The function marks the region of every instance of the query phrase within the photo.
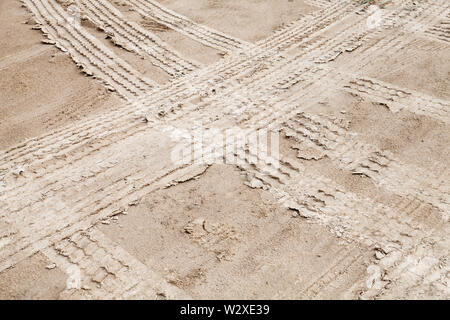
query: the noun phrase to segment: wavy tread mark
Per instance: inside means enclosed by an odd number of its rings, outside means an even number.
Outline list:
[[[172,76],[180,76],[198,68],[199,64],[180,57],[182,56],[155,35],[136,24],[126,21],[122,14],[106,0],[90,1],[92,0],[79,0],[79,4],[83,12],[99,27],[103,29],[117,42],[126,48],[144,57],[149,57],[154,65],[162,69]]]
[[[150,270],[143,264],[112,241],[94,227],[84,232],[77,232],[66,238],[43,250],[44,254],[61,269],[65,271],[75,281],[73,288],[68,288],[60,294],[62,298],[73,299],[156,299],[163,297],[167,299],[190,299],[188,295],[176,287],[167,283],[164,279]]]
[[[24,0],[23,2],[35,16],[41,27],[50,39],[54,41],[58,47],[70,54],[72,58],[86,73],[94,76],[106,84],[111,90],[115,91],[122,97],[129,100],[146,92],[157,84],[143,77],[124,61],[119,58],[99,41],[93,37],[82,27],[78,27],[72,23],[68,14],[53,0]]]
[[[420,209],[423,203],[415,199],[404,198],[400,203],[391,208],[366,198],[362,198],[343,189],[329,179],[310,174],[296,159],[283,158],[279,170],[274,167],[268,162],[255,162],[253,158],[258,156],[254,154],[244,159],[244,163],[240,163],[240,167],[262,182],[263,188],[269,190],[286,207],[298,211],[301,216],[313,219],[326,226],[339,237],[351,241],[362,242],[368,246],[375,246],[381,255],[379,262],[375,261],[371,267],[380,270],[380,274],[386,274],[383,278],[373,279],[378,285],[366,287],[366,283],[360,285],[366,290],[362,290],[361,297],[368,298],[388,296],[390,290],[385,287],[395,281],[397,289],[404,293],[415,290],[424,294],[426,290],[434,290],[437,295],[443,297],[449,296],[445,278],[450,269],[442,246],[435,248],[435,242],[448,232],[438,230],[442,224],[427,226],[413,219],[404,219],[405,212],[413,213]],[[299,294],[303,297],[316,296],[335,281],[352,265],[362,258],[358,251],[353,254],[345,254],[342,260],[325,272]],[[290,176],[288,180],[282,177],[286,175]],[[411,277],[415,281],[411,284]]]
[[[323,196],[324,194],[320,192],[312,198],[315,199],[314,202],[321,203],[322,201],[326,201],[326,197],[324,198]],[[283,170],[283,175],[280,176],[277,181],[283,182],[284,184],[287,180],[286,177],[289,176],[289,171],[286,169]],[[292,79],[289,79],[289,81],[295,80],[296,77],[300,77],[301,75],[301,73],[297,73]],[[283,105],[279,105],[280,110],[284,109],[285,108]],[[324,195],[327,196],[328,193]],[[29,249],[28,253],[30,251]],[[71,229],[74,230],[76,229]]]
[[[97,190],[91,188],[91,197],[80,199],[72,205],[65,205],[61,202],[54,203],[53,199],[48,199],[45,204],[39,204],[37,211],[33,210],[29,214],[18,219],[14,217],[15,221],[21,229],[20,234],[15,235],[11,242],[4,246],[0,252],[0,267],[1,271],[14,265],[25,258],[69,236],[78,231],[86,230],[100,221],[120,213],[131,202],[182,177],[198,171],[197,167],[181,166],[174,167],[154,173],[134,172],[117,177],[109,186],[97,186]],[[134,181],[134,186],[126,183],[127,179]],[[96,187],[94,182],[92,187]]]
[[[291,25],[286,28],[288,29],[292,27],[293,26]],[[123,115],[121,114],[117,116],[119,116],[119,117]],[[102,119],[103,121],[105,120],[103,119]],[[316,24],[311,24],[314,25]],[[340,7],[342,7],[341,5]],[[348,9],[347,7],[346,9]],[[330,20],[329,18],[328,20]]]
[[[400,195],[406,196],[411,195],[441,210],[444,220],[448,219],[448,214],[450,207],[449,191],[446,183],[448,172],[443,172],[439,177],[414,166],[403,163],[395,159],[391,153],[380,150],[374,146],[354,140],[355,134],[338,127],[329,121],[319,116],[302,113],[295,118],[285,123],[288,133],[300,141],[305,141],[325,154],[340,167],[355,174],[365,175],[381,186]]]
[[[422,93],[406,89],[372,78],[354,75],[346,75],[350,78],[343,87],[346,91],[369,99],[376,102],[380,102],[386,104],[391,111],[395,113],[402,110],[406,110],[417,114],[430,117],[445,123],[450,123],[450,114],[449,116],[450,104],[446,101],[438,98],[432,97]]]
[[[254,67],[254,63],[246,61],[251,57],[246,57],[243,59],[240,55],[236,55],[233,59],[228,59],[211,68],[207,67],[206,70],[201,70],[201,78],[196,77],[183,80],[183,85],[188,87],[183,89],[175,82],[168,85],[163,89],[137,101],[129,107],[101,117],[97,119],[90,119],[85,122],[88,128],[92,128],[99,129],[95,131],[101,132],[105,130],[105,124],[111,124],[114,120],[119,119],[126,120],[132,123],[130,116],[135,117],[135,114],[149,104],[142,101],[153,101],[157,104],[159,100],[164,99],[172,101],[178,99],[188,99],[189,96],[193,96],[198,90],[191,91],[192,86],[200,81],[211,82],[211,72],[217,72],[219,74],[226,70],[225,76],[232,78],[229,81],[233,84],[235,74],[239,69],[241,73],[248,69]],[[44,136],[44,140],[54,136],[57,140],[62,140],[69,136],[73,138],[73,133],[68,126],[66,129],[62,129],[68,133],[61,136],[62,130],[57,131],[49,136]],[[28,153],[24,151],[18,151],[24,148],[24,143],[16,147],[7,152],[7,154],[13,152],[19,156]],[[30,142],[36,146],[32,149],[37,149],[40,145],[36,139],[32,139]],[[186,92],[186,88],[189,95],[184,93],[180,96],[174,95],[174,91],[182,92]],[[259,50],[258,50],[254,59],[261,60]],[[337,17],[340,12],[333,12],[333,17]],[[319,16],[318,20],[326,19],[326,17]],[[213,82],[221,80],[215,78]],[[230,63],[235,64],[232,68]],[[284,34],[280,35],[284,38]],[[224,77],[220,75],[220,79]]]

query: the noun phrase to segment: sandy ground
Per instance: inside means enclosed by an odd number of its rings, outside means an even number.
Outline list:
[[[159,0],[1,0],[0,5],[0,289],[0,299],[363,299],[449,299],[450,129],[450,4],[446,1],[379,1],[289,0],[215,1]],[[216,158],[211,158],[209,136],[224,141]],[[268,134],[267,142],[261,135],[256,149],[252,143],[253,132]],[[230,137],[244,149],[227,148]],[[189,161],[179,161],[176,151],[183,150]]]
[[[1,1],[0,8],[0,20],[2,24],[0,40],[0,85],[1,89],[0,102],[1,113],[0,146],[4,149],[26,139],[43,134],[54,128],[70,123],[100,110],[107,110],[113,105],[121,103],[120,99],[109,94],[105,88],[97,83],[85,79],[69,57],[53,46],[42,44],[42,33],[38,30],[30,30],[34,23],[31,17],[21,5],[19,1]]]

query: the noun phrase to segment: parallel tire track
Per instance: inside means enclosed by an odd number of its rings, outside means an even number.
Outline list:
[[[102,81],[112,90],[116,91],[121,96],[126,99],[130,99],[143,94],[157,84],[143,77],[125,62],[116,56],[98,40],[93,37],[81,27],[74,25],[65,11],[53,0],[24,0],[24,2],[34,15],[45,33],[62,49],[68,51],[74,61],[88,74],[93,75]]]
[[[65,141],[69,145],[76,141],[83,141],[98,132],[102,138],[105,132],[111,130],[113,123],[119,119],[121,123],[115,123],[119,128],[128,122],[125,129],[136,124],[135,116],[149,105],[146,101],[152,101],[153,105],[159,104],[174,105],[169,101],[175,101],[179,99],[187,100],[200,92],[198,87],[202,81],[208,84],[216,81],[228,79],[232,84],[236,77],[240,75],[246,75],[246,70],[252,70],[255,65],[255,61],[259,61],[264,57],[270,57],[268,53],[263,53],[258,49],[253,56],[242,57],[238,55],[220,62],[199,72],[199,74],[189,75],[181,81],[174,82],[162,88],[156,92],[150,94],[125,107],[94,119],[89,119],[79,124],[75,132],[73,127],[69,126],[38,138],[31,139],[28,143],[23,143],[7,151],[2,158],[1,162],[5,163],[6,158],[9,165],[14,164],[13,160],[23,156],[30,158],[39,158],[39,156],[34,154],[34,150],[40,150],[47,154],[51,153],[49,149],[42,149],[44,145],[50,146],[54,150],[62,150],[62,147],[56,148],[55,142],[70,139],[70,141]],[[277,44],[282,42],[287,35],[279,32],[280,40],[276,43],[274,43],[273,54],[277,55],[278,48]],[[311,21],[304,27],[308,30],[299,32],[315,32],[307,26],[310,25],[318,25],[317,21]],[[342,13],[339,11],[332,11],[333,18],[330,23]],[[328,16],[321,16],[317,19],[329,21]],[[218,74],[221,75],[217,80],[213,76]],[[276,61],[282,61],[283,59],[277,58]],[[1,165],[0,170],[5,168]],[[290,31],[293,26],[289,26]],[[84,138],[80,140],[80,135]],[[225,74],[222,73],[226,70]]]
[[[153,20],[162,25],[179,32],[207,46],[226,52],[238,49],[250,48],[253,46],[249,43],[208,27],[197,23],[186,17],[172,11],[153,0],[129,0],[128,3],[132,5],[134,9],[144,17]]]

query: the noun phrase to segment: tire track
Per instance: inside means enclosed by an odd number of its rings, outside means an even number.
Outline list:
[[[271,112],[272,108],[274,108],[273,104],[272,106],[271,104],[270,108],[267,108],[267,112]],[[258,109],[254,110],[263,115],[266,113],[260,113],[260,112]],[[260,88],[262,87],[258,88],[257,90],[262,91],[264,90]],[[283,74],[284,74],[285,70],[281,70],[284,71],[280,73]],[[264,79],[261,80],[265,80],[267,83],[267,79],[262,78]],[[219,101],[214,102],[217,103],[219,103]],[[301,74],[301,73],[302,72],[298,73]],[[279,100],[281,100],[280,98]]]
[[[216,73],[221,74],[225,69],[228,70],[225,75],[230,83],[235,84],[236,76],[244,74],[246,70],[254,68],[255,61],[259,61],[262,57],[258,55],[251,61],[247,63],[247,57],[243,58],[239,56],[235,59],[230,60],[235,66],[231,66],[229,61],[227,60],[217,66],[213,66],[212,70],[201,71],[201,77],[194,75],[189,77],[182,82],[172,83],[160,91],[154,93],[117,112],[116,111],[96,119],[90,119],[81,124],[85,123],[87,128],[83,128],[74,132],[71,126],[50,134],[44,137],[45,144],[54,146],[56,141],[63,141],[68,138],[73,142],[78,138],[74,135],[81,131],[83,135],[87,135],[84,130],[90,130],[96,128],[95,132],[102,132],[108,130],[104,124],[111,125],[116,119],[121,119],[122,123],[115,123],[119,127],[123,125],[123,122],[127,121],[132,125],[136,125],[137,121],[133,118],[149,104],[142,101],[154,101],[154,105],[164,100],[166,104],[171,105],[170,100],[176,101],[178,99],[187,99],[196,95],[201,91],[201,86],[197,89],[192,87],[200,82],[205,81],[207,85],[223,79],[223,74],[220,78],[211,80],[211,73],[215,72],[219,68]],[[32,150],[23,150],[23,146],[28,146],[28,144],[20,144],[17,148],[13,148],[6,152],[5,156],[13,152],[16,156],[8,159],[8,164],[18,157],[25,155],[36,158],[32,151],[40,149],[51,154],[48,150],[42,149],[42,143],[36,139],[31,139],[33,146]],[[177,96],[175,92],[181,92],[181,96]],[[333,16],[340,14],[334,11]],[[281,57],[275,60],[282,61]],[[326,19],[326,17],[320,17],[320,19]],[[61,146],[57,149],[63,150]]]
[[[361,294],[363,298],[374,298],[384,293],[388,284],[396,283],[395,288],[404,294],[415,288],[423,289],[432,285],[438,296],[447,297],[448,293],[445,279],[449,269],[445,247],[446,227],[439,221],[430,226],[414,219],[404,219],[404,214],[416,212],[423,204],[415,199],[404,198],[399,206],[389,207],[344,190],[329,179],[312,174],[295,159],[283,158],[278,169],[266,161],[253,161],[258,155],[243,158],[239,166],[253,177],[249,185],[268,190],[286,207],[297,212],[299,216],[316,221],[326,226],[338,237],[351,242],[362,243],[366,246],[375,248],[376,258],[367,270],[369,279],[357,286],[364,288]],[[359,252],[344,254],[342,259],[310,284],[307,288],[301,291],[301,296],[310,298],[315,296],[322,290],[331,285],[338,275],[342,273],[361,258]],[[439,249],[434,245],[441,242]],[[415,279],[411,286],[411,276]]]
[[[338,127],[329,121],[318,116],[305,114],[299,114],[297,118],[287,122],[285,131],[291,136],[300,142],[305,141],[311,146],[327,156],[340,167],[357,175],[367,176],[377,184],[397,194],[405,196],[413,196],[441,210],[445,221],[447,220],[450,207],[450,191],[447,184],[449,172],[443,172],[438,176],[417,167],[399,161],[390,152],[380,150],[374,146],[354,140],[355,134]]]
[[[433,26],[424,31],[428,37],[429,36],[430,36],[435,38],[446,43],[450,43],[450,13],[447,13],[447,14],[443,19]]]
[[[398,87],[392,84],[383,82],[372,78],[361,76],[352,76],[348,75],[352,78],[343,87],[349,92],[376,102],[384,103],[391,111],[395,113],[403,110],[407,110],[413,113],[433,118],[441,122],[450,123],[450,116],[448,112],[450,105],[447,101],[433,97],[417,92]]]
[[[82,27],[76,27],[67,14],[61,7],[52,0],[23,0],[24,3],[35,16],[44,32],[61,49],[68,52],[79,67],[83,68],[83,71],[89,75],[93,75],[97,78],[104,82],[109,89],[115,91],[122,97],[128,100],[132,98],[143,94],[157,84],[144,78],[128,64],[114,55],[111,51],[85,31]]]
[[[86,13],[96,26],[104,30],[110,35],[115,43],[144,57],[149,57],[154,65],[165,71],[172,76],[177,76],[188,73],[201,65],[180,57],[182,56],[171,48],[158,37],[148,31],[133,23],[126,21],[121,13],[106,0],[95,1],[87,0],[79,0],[78,2],[84,13]]]
[[[330,84],[335,84],[340,74],[321,67],[319,58],[325,55],[327,59],[335,59],[337,44],[339,52],[353,47],[367,36],[365,31],[357,32],[361,22],[353,24],[338,35],[332,33],[325,37],[323,32],[314,32],[311,20],[306,29],[294,23],[278,33],[278,40],[263,41],[262,45],[270,48],[268,53],[257,47],[246,57],[233,56],[205,70],[195,72],[166,86],[160,93],[152,92],[140,101],[152,98],[152,103],[173,104],[178,97],[196,97],[211,88],[211,76],[218,80],[217,88],[227,85],[219,94],[207,96],[200,112],[193,104],[164,120],[149,120],[150,124],[156,128],[187,115],[200,119],[205,118],[207,109],[221,109],[229,102],[233,103],[226,112],[240,112],[245,91],[250,91],[256,98],[249,111],[253,116],[248,119],[239,116],[236,121],[248,126],[249,131],[262,128],[287,130],[280,124],[285,123],[298,139],[305,139],[345,169],[356,174],[366,175],[385,188],[398,192],[397,186],[404,186],[403,196],[414,196],[422,202],[428,202],[448,213],[449,200],[444,198],[448,193],[445,175],[439,180],[409,165],[405,167],[391,156],[371,146],[355,141],[350,133],[322,118],[305,114],[293,117],[298,111],[313,105],[328,92]],[[28,161],[29,168],[17,174],[17,179],[1,197],[7,211],[2,218],[22,232],[13,236],[10,243],[2,245],[0,271],[33,253],[49,246],[114,214],[116,209],[178,178],[182,170],[193,170],[188,167],[162,169],[155,174],[143,165],[128,163],[127,158],[119,153],[120,146],[128,146],[128,142],[134,143],[150,129],[137,116],[148,108],[148,104],[135,107],[131,104],[115,113],[80,123],[74,132],[73,127],[54,132],[42,140],[34,139],[31,145],[24,144],[5,152],[2,169]],[[350,238],[365,241],[389,243],[390,239],[374,235],[374,228],[386,230],[388,235],[399,234],[404,231],[414,235],[418,232],[406,222],[394,220],[395,214],[389,209],[347,192],[332,182],[315,176],[306,177],[296,162],[288,160],[280,169],[268,167],[258,168],[241,166],[271,186],[271,190],[281,196],[288,196],[301,206],[302,213],[326,223],[342,235],[349,230]],[[288,50],[303,43],[313,50],[308,54],[302,53],[287,60],[279,50]],[[322,26],[331,26],[346,9],[334,11],[324,18]],[[113,161],[88,169],[83,166],[96,157]],[[29,197],[12,205],[8,202],[22,196],[20,189],[37,196],[30,201]],[[73,202],[67,205],[55,204],[63,190]],[[288,45],[282,41],[298,31],[304,34]],[[261,61],[270,57],[268,70],[255,67],[255,62]],[[38,196],[41,191],[51,193],[43,202]],[[75,179],[66,186],[61,181],[70,177]],[[230,91],[236,91],[237,95],[224,100]],[[101,182],[109,176],[113,179],[106,185]],[[132,187],[124,181],[131,179],[136,182]],[[362,225],[351,224],[353,217],[356,222],[363,221]],[[305,66],[300,57],[312,63]],[[217,71],[229,69],[224,76]],[[318,283],[319,287],[327,284],[327,280]],[[304,98],[304,105],[294,103]],[[192,91],[189,83],[194,83],[196,87]],[[348,218],[338,215],[345,211]],[[74,171],[66,170],[69,165]]]
[[[33,254],[79,231],[85,230],[99,222],[119,214],[123,214],[130,203],[157,189],[164,187],[171,183],[175,182],[187,175],[195,175],[198,169],[194,167],[184,166],[175,166],[158,172],[148,173],[148,167],[129,174],[120,175],[108,186],[101,186],[91,190],[88,196],[70,204],[61,203],[62,198],[48,199],[47,207],[37,211],[33,210],[26,215],[21,211],[22,222],[18,221],[18,217],[14,217],[14,222],[20,229],[20,234],[15,234],[11,241],[1,248],[0,255],[0,271],[12,266]],[[126,183],[127,178],[134,182],[133,186]],[[56,200],[61,202],[52,203]],[[142,172],[146,169],[147,173]]]
[[[67,299],[191,299],[188,295],[176,287],[168,283],[161,277],[150,270],[146,266],[109,239],[102,233],[94,227],[84,232],[78,232],[67,238],[43,250],[44,254],[61,269],[67,273],[75,282],[72,287],[68,287],[62,292],[61,297]]]
[[[144,17],[153,20],[162,25],[181,33],[202,44],[219,50],[227,52],[239,49],[251,48],[254,45],[203,25],[197,23],[186,17],[174,12],[158,3],[157,1],[149,0],[130,0],[127,3],[140,14]]]

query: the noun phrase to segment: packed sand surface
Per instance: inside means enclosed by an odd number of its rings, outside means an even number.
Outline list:
[[[450,2],[446,0],[400,1],[318,0],[0,0],[0,299],[450,299],[450,248]]]

